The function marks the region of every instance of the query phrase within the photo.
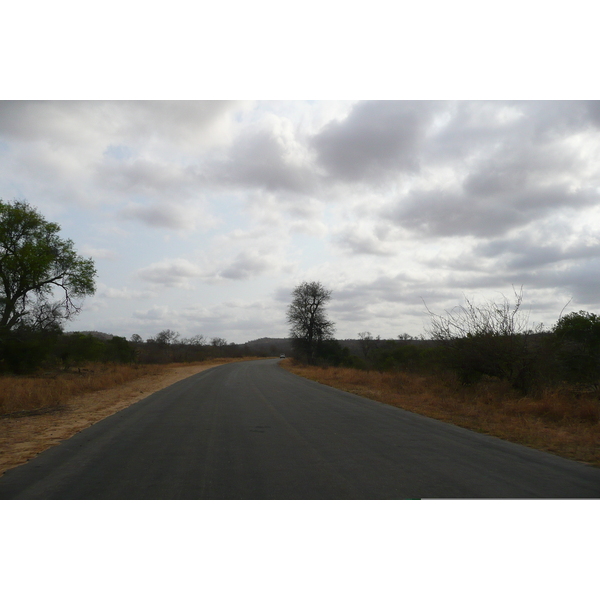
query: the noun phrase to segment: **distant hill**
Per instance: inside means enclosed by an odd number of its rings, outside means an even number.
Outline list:
[[[291,339],[287,338],[273,338],[265,337],[250,341],[249,341],[244,344],[240,344],[240,346],[249,348],[247,349],[258,354],[277,355],[284,353],[285,354],[291,354],[292,348]]]
[[[292,343],[290,338],[276,338],[264,337],[241,344],[239,346],[246,347],[257,354],[276,355],[283,353],[290,355],[292,354]],[[337,340],[342,347],[348,348],[352,354],[359,356],[363,354],[359,339],[341,339]],[[428,340],[413,339],[409,340],[391,340],[397,343],[413,345],[426,346],[434,345],[435,342]],[[373,341],[377,345],[383,345],[387,340]]]
[[[284,353],[282,354],[292,355],[292,342],[290,338],[280,338],[264,337],[249,341],[243,344],[233,344],[241,348],[246,348],[250,351],[259,355],[275,356]],[[363,354],[359,339],[341,339],[337,340],[343,347],[347,347],[352,354],[359,355]],[[92,336],[103,341],[108,341],[115,337],[114,335],[96,331],[77,331],[75,332],[66,332],[65,335],[70,335],[79,334]],[[414,339],[410,340],[392,340],[403,344],[426,345],[432,345],[436,343],[430,340],[423,340]],[[377,345],[384,343],[387,340],[373,341]]]

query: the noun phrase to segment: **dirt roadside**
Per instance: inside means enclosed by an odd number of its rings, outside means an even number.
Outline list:
[[[176,382],[212,367],[223,364],[223,360],[191,365],[177,365],[158,375],[150,375],[133,380],[119,386],[78,396],[69,401],[64,411],[17,418],[0,418],[0,476],[7,470],[27,462],[43,451],[71,437],[80,431],[109,416]]]

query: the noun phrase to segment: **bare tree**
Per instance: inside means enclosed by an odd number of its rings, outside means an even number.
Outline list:
[[[317,343],[332,338],[335,330],[335,324],[326,317],[325,305],[330,301],[332,292],[328,290],[319,282],[303,282],[292,291],[292,301],[287,310],[287,321],[290,326],[290,335],[296,348],[304,352],[309,362],[313,362]]]
[[[183,344],[194,346],[199,346],[199,347],[203,346],[207,344],[207,340],[203,334],[198,334],[188,338],[184,338],[182,341]]]
[[[523,299],[522,287],[519,291],[513,289],[515,297],[513,304],[503,295],[501,303],[490,301],[477,305],[465,296],[465,305],[456,307],[451,311],[446,311],[444,315],[438,315],[426,308],[431,318],[431,325],[429,333],[433,339],[447,342],[467,337],[490,336],[511,336],[525,333],[528,329],[528,315],[520,312]]]
[[[373,339],[371,332],[367,331],[358,333],[359,340],[359,344],[362,352],[365,359],[369,358],[371,347],[371,343]]]
[[[488,301],[478,305],[465,297],[465,305],[456,307],[442,315],[434,313],[427,308],[431,319],[431,326],[428,332],[432,339],[439,341],[447,348],[452,366],[458,371],[464,383],[472,381],[483,375],[492,376],[507,380],[515,387],[525,391],[531,383],[533,355],[530,342],[531,334],[541,332],[541,327],[534,331],[530,329],[528,315],[522,312],[523,293],[522,288],[518,291],[514,290],[514,302],[503,296],[502,302]]]
[[[370,332],[366,331],[358,333],[359,339],[359,344],[363,353],[365,359],[369,360],[372,354],[373,350],[379,346],[381,340],[379,335],[375,339]]]
[[[158,333],[152,341],[154,341],[160,345],[172,345],[178,343],[180,336],[178,332],[173,331],[169,329],[167,329]]]

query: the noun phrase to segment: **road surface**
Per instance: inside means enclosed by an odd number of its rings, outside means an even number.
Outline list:
[[[600,498],[600,470],[572,461],[470,431],[312,382],[280,369],[277,358],[227,364],[200,373],[164,389],[94,425],[0,477],[0,499],[364,499],[463,498]]]

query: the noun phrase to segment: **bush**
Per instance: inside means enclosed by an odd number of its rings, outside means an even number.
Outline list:
[[[116,336],[105,340],[90,334],[72,333],[63,335],[58,339],[53,352],[65,369],[72,367],[78,367],[88,362],[132,363],[136,357],[135,345],[129,342],[125,338]]]
[[[32,373],[52,360],[54,348],[57,340],[60,335],[60,331],[37,331],[24,326],[15,330],[5,333],[0,341],[0,363],[2,371],[18,374]]]
[[[592,313],[582,311],[571,313],[559,319],[553,330],[556,348],[556,355],[559,372],[567,382],[598,385],[600,381],[600,317]]]
[[[115,336],[106,342],[103,360],[107,362],[126,363],[134,362],[136,355],[136,351],[133,345],[128,342],[124,337]]]
[[[342,347],[339,341],[332,339],[318,341],[315,354],[317,364],[323,364],[323,363],[334,366],[350,366],[352,362],[348,348]]]
[[[61,336],[55,352],[65,368],[73,366],[79,366],[86,362],[102,361],[105,350],[105,343],[101,340],[89,334],[74,333]]]
[[[392,370],[413,371],[420,369],[431,357],[427,349],[410,342],[389,340],[384,342],[371,353],[371,363],[374,368],[379,371],[388,371]]]
[[[509,381],[513,387],[525,393],[531,388],[536,378],[534,332],[528,329],[527,317],[520,313],[522,302],[522,292],[515,292],[515,300],[513,304],[505,297],[501,303],[487,302],[479,306],[465,298],[465,306],[460,306],[444,315],[436,315],[430,311],[432,323],[430,332],[433,339],[440,341],[444,347],[448,365],[456,371],[464,384],[473,383],[485,375]]]

